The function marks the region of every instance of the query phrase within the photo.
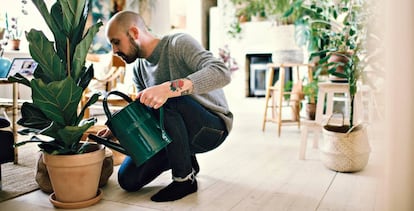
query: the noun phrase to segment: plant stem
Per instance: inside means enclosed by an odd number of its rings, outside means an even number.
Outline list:
[[[71,75],[70,62],[70,42],[68,37],[66,38],[66,42],[67,48],[66,46],[67,52],[67,61],[66,59],[67,63],[67,67],[68,77],[72,76]]]
[[[353,127],[353,123],[354,115],[353,116],[354,112],[354,100],[355,96],[353,95],[351,95],[350,98],[351,98],[350,103],[350,117],[349,124],[351,129]]]

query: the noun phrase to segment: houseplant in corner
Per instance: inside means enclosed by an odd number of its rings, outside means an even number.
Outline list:
[[[325,55],[324,59],[320,60],[318,65],[327,69],[329,73],[340,78],[344,78],[349,86],[349,97],[350,101],[349,112],[349,120],[348,124],[336,125],[330,125],[328,119],[328,124],[323,127],[323,136],[325,141],[321,148],[321,161],[330,169],[341,172],[353,172],[361,170],[365,167],[369,159],[370,149],[366,126],[357,122],[354,116],[356,106],[355,98],[357,94],[363,74],[369,62],[366,60],[370,58],[366,44],[368,33],[368,27],[367,22],[371,17],[369,11],[369,7],[364,0],[355,1],[349,0],[337,5],[339,10],[343,12],[335,15],[338,17],[342,16],[342,22],[335,25],[332,21],[327,23],[333,27],[325,27],[329,32],[328,42],[322,50],[312,53],[318,56]],[[341,56],[346,59],[342,61],[333,61],[329,58],[336,54]],[[338,67],[342,67],[343,71],[338,71]],[[341,118],[345,119],[343,113]]]
[[[17,122],[22,126],[39,130],[40,134],[50,137],[50,141],[41,140],[36,137],[16,144],[17,147],[27,143],[36,142],[43,153],[43,160],[47,167],[54,192],[50,196],[50,201],[56,206],[64,208],[71,208],[87,206],[98,201],[102,195],[102,191],[98,190],[98,184],[105,152],[102,145],[85,142],[80,142],[82,134],[94,124],[94,120],[83,120],[83,115],[86,108],[97,101],[99,96],[94,94],[82,109],[78,109],[82,94],[93,77],[93,66],[85,67],[85,60],[89,47],[102,24],[98,22],[85,31],[85,26],[90,8],[90,0],[57,0],[52,6],[50,12],[43,0],[32,0],[53,34],[54,42],[49,41],[43,32],[32,28],[26,35],[29,45],[29,50],[32,57],[38,64],[33,77],[31,80],[19,74],[9,78],[10,81],[17,82],[30,87],[32,92],[32,103],[23,103],[21,110],[21,119]],[[59,175],[56,170],[63,170],[63,175]],[[81,169],[70,168],[74,166]],[[92,170],[89,175],[88,170]]]

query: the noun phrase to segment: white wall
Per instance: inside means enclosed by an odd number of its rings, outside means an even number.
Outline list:
[[[405,0],[387,1],[383,0],[386,9],[384,18],[381,22],[385,23],[382,29],[386,31],[386,54],[384,58],[386,62],[387,74],[385,100],[387,109],[386,116],[387,145],[386,149],[385,162],[386,167],[383,193],[385,194],[383,210],[389,210],[408,211],[414,210],[414,132],[413,128],[414,114],[414,62],[413,58],[414,52],[414,14],[413,15],[414,3],[412,0]]]
[[[167,34],[170,30],[171,25],[170,22],[170,8],[169,10],[170,5],[170,1],[162,0],[153,0],[151,1],[156,1],[155,5],[152,11],[152,14],[150,26],[153,31],[154,34],[159,35],[163,35]]]

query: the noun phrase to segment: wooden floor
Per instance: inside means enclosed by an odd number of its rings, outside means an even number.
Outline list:
[[[276,126],[269,122],[265,132],[261,132],[261,123],[263,116],[264,98],[245,98],[242,87],[231,84],[226,90],[235,117],[234,128],[224,144],[214,151],[197,155],[201,170],[197,177],[199,188],[198,192],[175,202],[157,203],[151,201],[150,197],[163,187],[171,183],[171,175],[169,171],[163,174],[147,186],[138,192],[128,193],[119,188],[116,178],[117,167],[107,186],[103,188],[104,195],[101,201],[87,210],[225,210],[290,210],[294,211],[325,210],[358,211],[379,210],[380,194],[380,183],[379,174],[382,170],[381,158],[383,143],[376,139],[377,135],[370,136],[372,151],[368,165],[363,171],[355,173],[339,173],[326,169],[320,161],[317,149],[307,148],[307,160],[298,160],[300,137],[300,131],[297,126],[283,126],[281,137],[277,138]],[[48,200],[48,196],[39,190],[20,197],[0,203],[0,210],[53,210],[54,208]],[[235,80],[243,80],[239,77]]]

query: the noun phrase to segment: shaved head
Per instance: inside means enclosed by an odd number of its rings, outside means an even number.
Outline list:
[[[112,47],[113,53],[121,57],[125,62],[130,63],[134,62],[138,58],[145,58],[149,56],[152,52],[159,40],[152,35],[149,31],[142,17],[137,13],[130,11],[123,11],[117,13],[110,19],[106,25],[105,31],[108,42],[110,43]]]
[[[108,38],[108,31],[113,28],[115,28],[117,32],[118,31],[126,32],[130,29],[129,28],[133,26],[137,27],[142,31],[147,31],[147,27],[142,17],[137,13],[130,11],[123,11],[116,13],[108,22],[106,28],[106,34]]]

